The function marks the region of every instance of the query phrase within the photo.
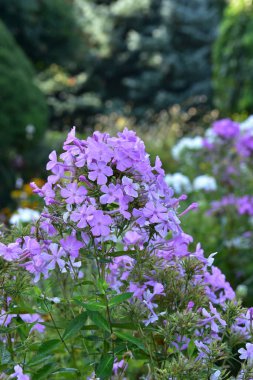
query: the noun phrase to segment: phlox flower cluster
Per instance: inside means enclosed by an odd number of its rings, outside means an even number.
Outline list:
[[[213,125],[204,132],[204,136],[195,136],[202,139],[201,147],[197,150],[192,150],[189,144],[183,145],[180,140],[175,146],[184,146],[176,158],[181,168],[182,176],[186,175],[195,193],[189,195],[200,201],[200,216],[210,223],[216,224],[217,232],[217,241],[221,242],[224,257],[223,264],[229,268],[231,279],[237,285],[246,280],[252,270],[250,255],[250,249],[253,240],[252,229],[253,203],[252,193],[253,189],[252,159],[253,153],[253,116],[240,123],[230,119],[217,120]],[[239,258],[234,257],[229,253],[234,250],[239,255],[244,256],[244,266]],[[214,250],[214,239],[210,237],[206,243]],[[171,181],[171,186],[177,189],[177,182],[174,186]]]
[[[129,302],[129,310],[145,328],[151,326],[159,329],[169,336],[168,348],[179,355],[187,349],[190,342],[194,342],[197,353],[196,361],[202,363],[204,367],[212,354],[212,346],[220,343],[226,334],[228,322],[225,315],[229,303],[236,304],[235,295],[231,287],[220,270],[213,265],[213,254],[206,259],[199,243],[195,250],[190,249],[193,239],[182,231],[179,218],[197,205],[192,203],[185,211],[180,210],[180,201],[185,200],[186,196],[176,198],[172,189],[167,185],[160,161],[158,157],[152,167],[143,142],[133,132],[126,129],[115,137],[102,133],[96,132],[86,140],[77,139],[74,128],[69,134],[63,145],[63,152],[58,156],[55,151],[50,154],[47,168],[50,172],[46,183],[41,189],[32,183],[33,191],[44,199],[45,207],[39,219],[33,224],[30,234],[20,238],[14,243],[0,245],[0,256],[7,261],[15,261],[33,276],[34,283],[55,273],[70,273],[75,280],[82,276],[83,262],[92,255],[97,262],[105,263],[106,281],[116,293],[131,292],[132,296]],[[251,335],[247,326],[249,311],[233,322],[233,334],[242,338],[242,342],[248,345],[239,352],[242,360],[247,360],[247,365],[252,366],[250,341]],[[184,331],[176,328],[170,332],[171,325],[170,320],[175,312],[189,319],[189,329]],[[114,372],[127,368],[127,364],[120,358],[114,362]],[[34,315],[20,317],[28,323],[39,322]],[[18,378],[21,367],[16,366],[14,376]],[[20,379],[27,380],[20,372]]]

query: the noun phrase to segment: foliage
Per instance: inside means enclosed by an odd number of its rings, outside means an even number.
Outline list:
[[[214,45],[213,55],[214,67],[214,89],[215,105],[222,111],[223,115],[229,115],[239,112],[249,113],[252,109],[252,81],[253,63],[252,59],[253,49],[253,34],[252,30],[253,26],[253,16],[252,1],[241,0],[239,1],[231,1],[226,10],[220,28],[220,33]]]
[[[58,157],[55,151],[51,153],[47,168],[50,172],[47,183],[40,188],[32,183],[33,190],[44,199],[45,207],[38,221],[30,228],[13,230],[10,236],[6,233],[0,246],[1,281],[0,294],[1,309],[0,324],[1,370],[3,379],[16,377],[20,380],[80,378],[95,379],[189,379],[193,380],[216,379],[250,380],[253,366],[252,339],[252,309],[246,310],[240,306],[231,287],[220,270],[213,265],[213,256],[205,258],[199,243],[193,252],[189,246],[193,239],[184,233],[180,225],[180,220],[195,204],[179,214],[179,204],[185,197],[175,198],[172,189],[166,185],[160,159],[156,159],[155,166],[151,166],[144,144],[133,132],[126,129],[115,137],[97,132],[86,140],[77,139],[73,128],[63,146],[64,152]],[[33,285],[28,281],[29,272],[33,281]]]
[[[86,125],[94,122],[93,118],[97,113],[108,114],[116,112],[125,116],[130,114],[140,120],[148,119],[152,113],[156,113],[176,103],[186,103],[195,106],[196,99],[200,104],[205,100],[210,107],[211,83],[211,63],[210,54],[211,46],[216,34],[219,17],[216,4],[209,0],[195,0],[191,2],[169,0],[109,1],[105,2],[84,0],[75,0],[75,12],[78,23],[85,37],[86,48],[82,64],[77,71],[70,71],[54,65],[39,75],[40,86],[47,96],[49,105],[52,111],[52,121],[55,127],[61,128],[66,125]]]
[[[8,0],[10,1],[0,0],[0,12],[1,18],[30,59],[34,62],[39,69],[47,67],[49,64],[54,63],[74,69],[83,58],[84,52],[84,40],[75,20],[73,2],[68,0],[40,0]]]
[[[0,194],[1,202],[3,202],[7,190],[13,187],[14,168],[20,166],[23,154],[29,150],[34,151],[38,143],[41,139],[47,125],[47,108],[44,97],[37,87],[34,83],[34,72],[31,64],[28,59],[16,44],[14,40],[4,25],[0,21],[0,83],[1,91],[0,96],[1,104],[0,127],[0,149],[1,165],[0,169],[1,173],[2,183]]]
[[[200,95],[210,96],[210,80],[211,76],[210,67],[210,47],[215,37],[218,16],[215,6],[208,0],[203,1],[196,0],[191,2],[167,0],[144,0],[136,2],[132,0],[124,1],[112,1],[107,5],[77,0],[81,22],[86,33],[95,46],[94,52],[100,60],[96,62],[90,81],[97,84],[98,91],[101,85],[106,86],[106,94],[101,93],[103,100],[111,100],[114,111],[121,104],[126,102],[133,104],[136,114],[142,115],[148,106],[158,111],[175,103],[180,103],[193,96]],[[97,14],[98,27],[94,28],[89,27]]]

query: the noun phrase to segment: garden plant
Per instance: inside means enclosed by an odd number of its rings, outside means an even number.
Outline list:
[[[252,195],[253,187],[252,164],[253,142],[252,134],[253,130],[253,120],[252,116],[240,123],[229,119],[222,119],[215,122],[206,131],[204,136],[184,137],[172,148],[172,154],[177,163],[178,174],[166,176],[167,182],[178,192],[185,191],[189,196],[189,200],[193,199],[199,201],[199,208],[197,212],[188,214],[185,221],[188,228],[188,232],[203,243],[204,248],[221,252],[217,257],[217,261],[235,287],[239,285],[247,299],[247,303],[251,304],[253,295],[252,288],[252,233],[253,200]],[[207,229],[214,232],[206,234]],[[202,229],[199,224],[203,225]]]
[[[165,175],[159,158],[151,165],[143,143],[134,132],[126,129],[115,137],[105,133],[96,132],[86,140],[77,139],[74,128],[68,135],[60,155],[53,151],[46,168],[50,173],[47,181],[41,188],[32,183],[33,190],[44,200],[45,206],[39,218],[30,226],[16,228],[9,233],[3,231],[0,247],[1,294],[0,339],[0,361],[1,379],[35,380],[46,379],[167,379],[180,380],[253,379],[253,345],[252,341],[253,309],[244,309],[222,272],[214,265],[214,254],[210,252],[205,256],[199,243],[194,247],[192,237],[183,231],[181,224],[186,214],[196,207],[195,202],[184,208],[185,195],[175,196],[172,188],[166,184]]]

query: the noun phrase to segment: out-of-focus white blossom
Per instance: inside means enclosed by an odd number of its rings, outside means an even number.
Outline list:
[[[221,371],[219,370],[217,370],[210,376],[210,380],[216,380],[220,379]]]
[[[215,178],[208,175],[203,175],[196,177],[193,182],[193,188],[196,192],[197,191],[203,190],[207,192],[211,191],[215,191],[217,188],[217,184]]]
[[[217,142],[218,137],[216,133],[213,130],[213,128],[208,128],[205,133],[205,140],[206,140],[210,143],[215,143],[216,140]]]
[[[250,131],[248,132],[253,132],[253,115],[252,115],[248,117],[244,122],[240,123],[240,130],[243,132]]]
[[[189,178],[181,173],[177,172],[179,173],[169,174],[168,173],[165,177],[165,180],[168,185],[173,188],[176,193],[180,193],[184,192],[188,193],[192,191],[192,186],[190,181]]]
[[[202,137],[198,136],[194,137],[185,137],[180,140],[179,141],[172,149],[172,157],[176,160],[180,159],[180,157],[183,151],[186,150],[198,150],[202,148],[203,146],[203,141]]]
[[[33,221],[39,218],[40,214],[39,212],[28,208],[20,208],[11,216],[10,221],[10,223],[13,224],[28,223]]]

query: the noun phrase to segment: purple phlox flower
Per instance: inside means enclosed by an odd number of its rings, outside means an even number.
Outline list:
[[[62,271],[65,267],[65,261],[61,258],[64,257],[65,257],[65,253],[63,249],[60,247],[59,247],[57,243],[51,243],[49,247],[49,249],[50,255],[47,256],[48,260],[47,265],[47,269],[51,269],[50,270],[54,269],[56,264],[58,264],[59,267]]]
[[[164,178],[165,172],[162,168],[162,163],[159,157],[157,156],[156,155],[155,166],[154,165],[153,170],[157,172],[157,173],[162,175]]]
[[[7,261],[14,261],[20,258],[20,257],[23,252],[19,244],[15,242],[16,243],[11,243],[7,245],[0,243],[0,256],[4,258]]]
[[[68,134],[66,139],[64,143],[64,149],[66,149],[66,145],[73,143],[73,142],[76,138],[76,128],[77,127],[73,126]]]
[[[154,281],[156,280],[151,280],[147,282],[146,283],[146,284],[153,287],[153,294],[152,298],[156,295],[165,295],[164,291],[164,287],[161,283]]]
[[[70,235],[65,238],[60,240],[61,245],[65,252],[66,252],[72,257],[77,258],[79,255],[79,250],[84,247],[84,244],[78,240],[76,239],[75,235]]]
[[[40,316],[39,314],[20,314],[21,319],[25,322],[31,324],[33,323],[35,325],[31,328],[30,332],[35,331],[35,330],[41,333],[43,333],[45,329],[45,326],[38,322],[44,322],[44,321]]]
[[[146,284],[140,285],[142,284],[136,284],[132,282],[130,282],[129,287],[129,292],[133,292],[133,297],[135,297],[139,299],[142,299],[144,293],[147,287],[147,285]]]
[[[50,236],[52,236],[56,235],[57,231],[56,229],[49,220],[44,220],[40,222],[40,228],[44,231]]]
[[[61,191],[61,196],[64,198],[66,198],[66,203],[71,204],[78,204],[82,203],[85,199],[86,198],[87,190],[86,188],[82,186],[78,187],[78,185],[75,181],[74,183],[71,183],[67,184],[66,188],[62,188]]]
[[[85,228],[88,224],[94,217],[96,210],[94,206],[84,204],[71,213],[70,219],[75,222],[78,222],[77,225],[78,228]]]
[[[235,298],[235,294],[229,283],[226,281],[225,276],[218,268],[213,266],[211,269],[211,273],[205,271],[204,277],[204,281],[207,283],[206,292],[207,294],[212,303],[214,303],[222,305],[224,304],[226,300],[232,300]]]
[[[200,322],[200,325],[204,325],[210,324],[210,325],[212,332],[217,333],[219,332],[219,327],[215,320],[217,320],[220,324],[222,327],[226,326],[226,322],[222,319],[219,313],[215,307],[214,308],[210,301],[209,304],[210,310],[210,314],[205,308],[202,308],[202,314],[205,318]]]
[[[179,217],[181,217],[186,214],[190,211],[194,209],[197,209],[198,207],[198,203],[194,202],[186,208],[183,212],[179,214]]]
[[[142,235],[141,235],[135,231],[127,231],[125,235],[123,240],[126,245],[134,245],[138,243],[140,243],[141,239],[142,241],[143,239]]]
[[[128,365],[128,363],[123,359],[119,361],[116,358],[113,365],[113,371],[115,375],[121,374],[127,369]]]
[[[253,150],[253,135],[250,133],[245,133],[244,135],[240,136],[236,144],[236,148],[239,155],[243,157],[248,157],[252,154]]]
[[[123,189],[124,187],[124,192],[128,195],[135,198],[138,197],[138,191],[140,187],[138,183],[134,183],[132,179],[125,176],[122,179]]]
[[[89,244],[90,240],[90,236],[86,233],[82,231],[81,233],[81,237],[84,244],[85,245],[87,246]]]
[[[168,210],[167,215],[167,220],[162,221],[158,224],[155,227],[155,229],[160,236],[164,238],[166,237],[169,231],[170,231],[174,234],[172,235],[175,236],[182,234],[182,230],[180,226],[180,220],[178,219],[174,210]]]
[[[14,371],[16,371],[12,374],[11,374],[9,378],[11,379],[13,378],[17,378],[17,380],[30,380],[30,376],[27,375],[23,373],[23,370],[21,366],[19,365],[15,365],[14,367]]]
[[[121,190],[120,185],[115,185],[111,183],[107,186],[108,185],[102,185],[100,190],[104,193],[101,197],[100,195],[100,200],[101,204],[109,204],[115,202],[115,201],[118,202],[122,199],[123,195],[122,188]]]
[[[239,359],[240,358],[242,360],[247,360],[248,362],[248,364],[253,365],[253,344],[249,343],[246,343],[246,349],[242,348],[237,351],[240,353]]]
[[[147,326],[155,322],[159,319],[159,316],[163,316],[167,313],[165,312],[155,313],[152,309],[147,319],[143,320],[143,321],[146,327]]]
[[[202,248],[200,243],[198,243],[196,247],[195,251],[192,255],[191,253],[191,257],[195,257],[196,258],[204,264],[205,266],[210,267],[211,267],[214,261],[214,257],[217,253],[217,252],[210,254],[207,259],[204,255],[204,252]]]
[[[94,138],[98,137],[100,139],[101,136],[96,136],[97,132],[95,132],[92,138],[88,138],[87,141],[87,150],[88,164],[89,164],[93,161],[91,160],[96,160],[97,162],[101,161],[105,163],[106,164],[110,162],[113,156],[113,152],[111,148],[105,143],[104,143],[101,138],[101,141],[96,141]],[[102,138],[106,137],[106,135],[105,134]]]
[[[193,238],[189,235],[182,232],[183,233],[179,234],[173,238],[172,242],[173,246],[173,252],[175,256],[182,257],[187,256],[190,254],[188,249],[188,245],[192,242],[193,242]]]
[[[127,280],[128,277],[134,263],[134,259],[126,255],[125,255],[118,257],[114,258],[113,263],[109,264],[110,273],[108,275],[107,279],[110,284],[111,287],[117,291],[119,291],[120,286],[122,285],[122,281]]]
[[[35,238],[31,238],[30,236],[25,236],[24,239],[23,251],[23,255],[27,255],[28,257],[33,256],[40,255],[42,250],[41,246]]]
[[[237,199],[237,205],[236,203],[237,209],[240,215],[248,214],[249,216],[253,216],[253,197],[247,196],[248,195],[241,197]]]
[[[128,196],[122,196],[124,197],[120,199],[119,206],[119,211],[124,217],[124,218],[129,220],[131,218],[131,214],[128,210],[128,205],[131,198]]]
[[[81,269],[82,263],[81,261],[75,261],[75,258],[70,257],[70,265],[68,265],[68,274],[69,272],[72,278],[78,277],[76,278],[80,279],[84,277],[84,275]]]
[[[197,356],[197,360],[199,360],[203,358],[207,358],[208,357],[210,353],[210,349],[207,344],[206,344],[201,341],[196,340],[194,341],[196,348],[197,346],[197,349],[199,353],[198,358]]]
[[[193,301],[189,301],[187,306],[187,310],[190,311],[192,310],[195,304]]]
[[[45,200],[45,204],[48,205],[49,205],[54,201],[55,197],[55,192],[52,188],[52,183],[45,183],[47,184],[43,185],[42,190],[41,188],[42,196],[43,196]]]
[[[6,327],[11,323],[12,319],[16,317],[18,315],[14,314],[7,314],[7,313],[3,308],[0,312],[0,326],[4,326]]]
[[[33,256],[30,261],[27,262],[21,265],[21,266],[25,267],[26,270],[34,275],[34,281],[35,283],[39,281],[39,280],[42,273],[46,279],[48,276],[48,269],[46,265],[47,264],[48,254],[46,254],[44,253],[39,256]],[[46,255],[46,257],[43,256]]]
[[[98,181],[96,182],[100,185],[103,185],[107,183],[107,177],[109,177],[113,175],[113,171],[112,171],[111,167],[107,166],[105,162],[92,162],[89,166],[89,170],[88,178],[93,181]]]
[[[113,222],[112,218],[108,215],[106,215],[100,210],[96,210],[94,213],[94,217],[89,221],[89,225],[92,227],[91,229],[93,236],[108,236],[110,233],[110,229],[109,227]]]
[[[151,301],[153,300],[155,294],[153,293],[148,289],[144,291],[143,296],[143,302],[148,308],[152,313],[153,311],[153,309],[159,306]]]
[[[155,204],[152,202],[147,202],[143,210],[143,215],[152,223],[159,223],[162,221],[168,220],[167,219],[168,217],[167,208],[160,204]]]
[[[80,153],[76,159],[75,166],[81,168],[85,166],[87,159],[87,154],[81,153]]]
[[[233,326],[233,331],[238,334],[245,339],[250,339],[251,337],[253,326],[253,308],[249,308],[246,313],[247,314],[242,314],[236,319],[236,323]]]
[[[62,164],[58,162],[57,157],[56,151],[55,150],[51,152],[49,156],[50,161],[47,163],[46,168],[47,170],[51,170],[53,171],[56,166],[57,168],[57,166]]]
[[[35,182],[32,182],[31,181],[30,186],[33,190],[33,193],[38,194],[40,197],[44,197],[42,196],[44,195],[42,190],[39,188]]]
[[[176,347],[177,350],[182,351],[187,349],[190,341],[190,338],[187,337],[183,335],[177,334],[176,333],[175,338],[176,340],[171,343],[172,345],[172,346]]]
[[[230,119],[222,119],[215,122],[212,127],[214,132],[219,136],[225,139],[230,139],[236,137],[240,132],[240,125]]]

